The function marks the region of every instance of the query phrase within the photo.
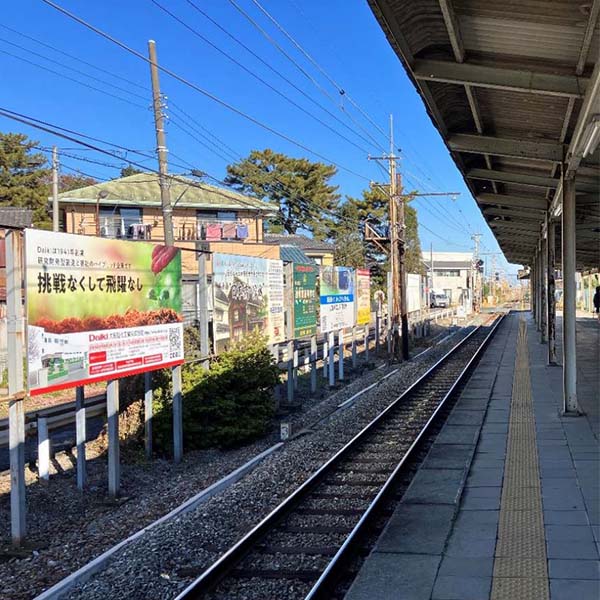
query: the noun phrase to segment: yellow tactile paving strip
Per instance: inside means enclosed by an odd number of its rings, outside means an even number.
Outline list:
[[[523,319],[519,326],[509,425],[507,449],[502,492],[499,523],[494,565],[491,600],[549,600],[549,588],[541,493],[530,377],[526,325]]]

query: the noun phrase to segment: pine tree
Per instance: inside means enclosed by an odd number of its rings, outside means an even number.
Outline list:
[[[237,163],[228,166],[225,182],[240,192],[273,203],[277,208],[277,214],[270,223],[270,231],[285,231],[293,235],[300,229],[307,230],[317,239],[324,239],[327,235],[332,213],[337,209],[339,197],[337,193],[338,187],[329,183],[337,171],[335,167],[303,158],[295,158],[266,149],[261,151],[253,150],[248,157]]]
[[[44,155],[39,153],[31,153],[38,142],[29,140],[27,136],[22,134],[0,132],[0,206],[18,207],[31,209],[33,213],[33,222],[36,227],[49,229],[51,225],[48,200],[48,188],[45,183],[50,175],[49,169],[43,168],[46,162]]]

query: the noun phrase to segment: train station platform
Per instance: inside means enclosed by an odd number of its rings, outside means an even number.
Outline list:
[[[592,317],[577,319],[578,397],[584,416],[562,416],[562,368],[546,365],[546,346],[540,343],[536,327],[529,312],[512,312],[492,340],[447,421],[346,596],[346,600],[598,600],[600,596],[600,450],[599,446],[600,326]],[[561,321],[557,321],[557,346],[560,350]]]

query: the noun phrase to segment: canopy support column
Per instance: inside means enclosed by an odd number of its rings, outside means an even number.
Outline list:
[[[575,217],[576,197],[575,178],[564,179],[563,188],[562,233],[563,300],[563,362],[564,414],[578,414],[576,360],[576,221]]]
[[[555,236],[556,222],[549,220],[548,215],[546,216],[547,222],[547,285],[547,310],[548,308],[547,323],[548,357],[548,364],[552,365],[556,363],[556,308],[555,285]]]

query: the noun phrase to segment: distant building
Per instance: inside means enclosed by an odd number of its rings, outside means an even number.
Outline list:
[[[309,258],[313,260],[316,264],[326,266],[333,266],[335,246],[328,242],[316,240],[307,236],[296,234],[266,234],[264,238],[265,243],[281,246],[294,246],[298,248]]]
[[[473,257],[471,253],[459,252],[433,252],[433,281],[431,281],[431,252],[423,252],[422,256],[423,262],[426,268],[430,291],[443,292],[449,297],[451,305],[462,304],[471,294],[473,276]]]

